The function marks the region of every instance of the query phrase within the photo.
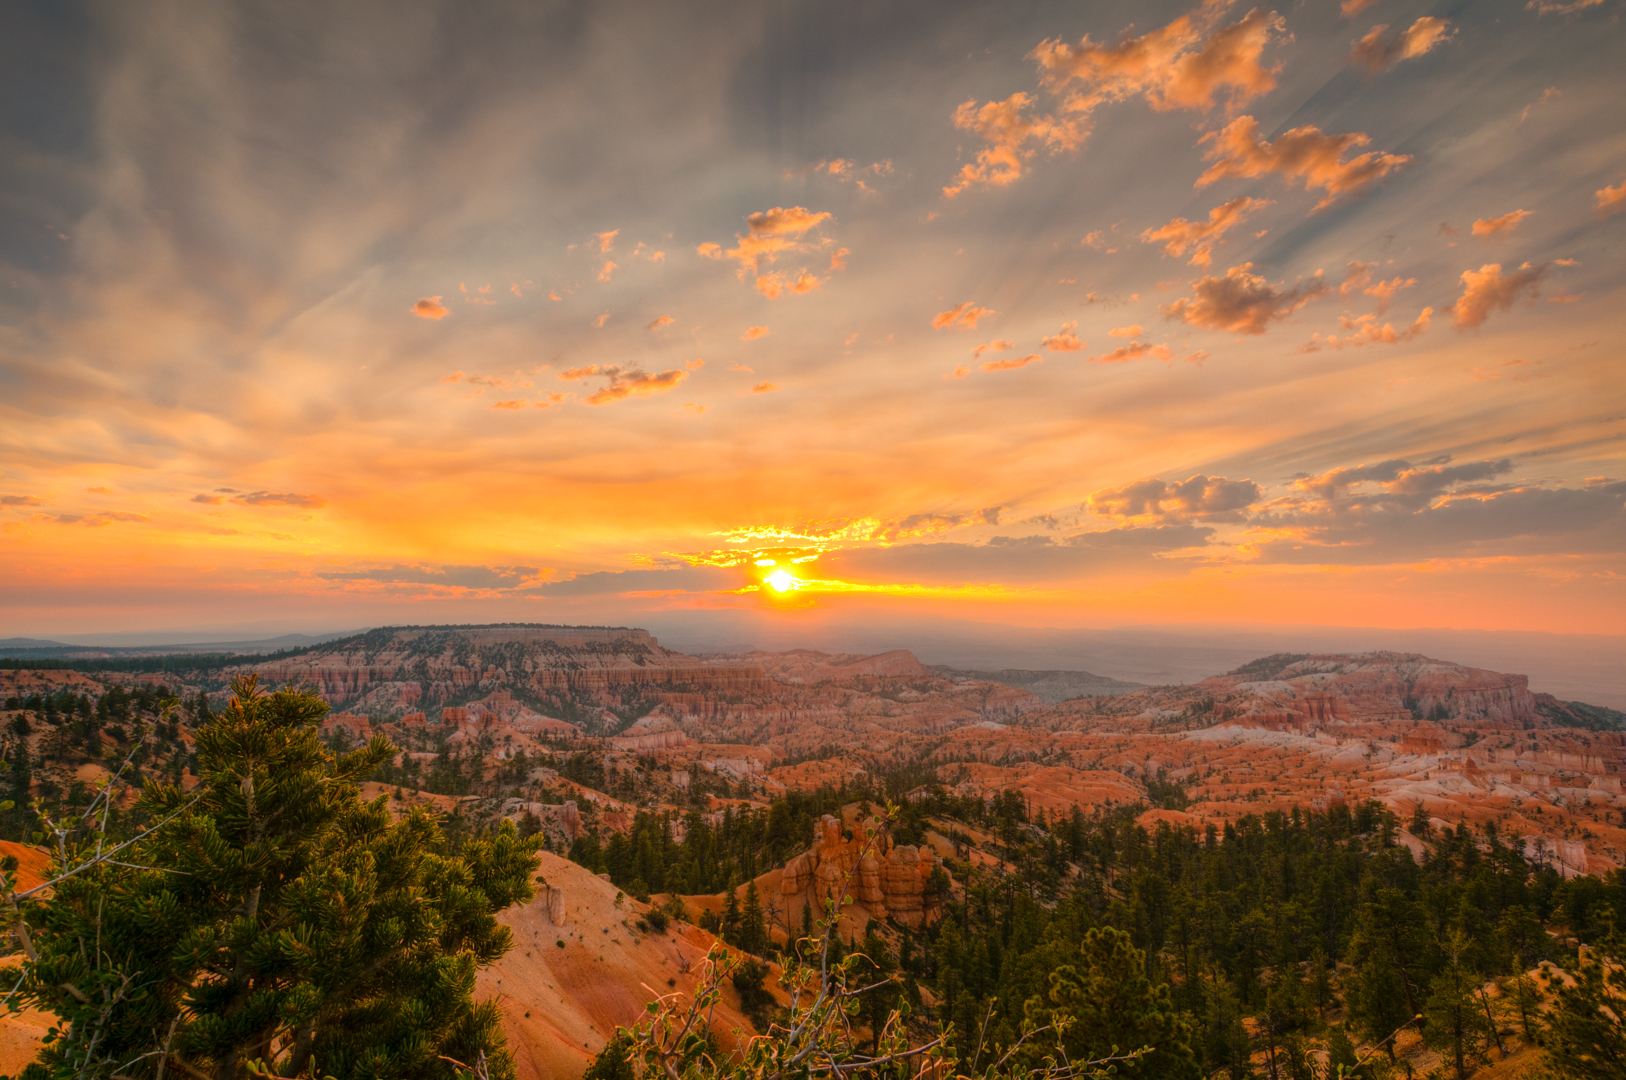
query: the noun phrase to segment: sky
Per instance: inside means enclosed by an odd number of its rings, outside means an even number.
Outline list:
[[[895,618],[1054,626],[1221,623],[1626,634],[1626,382],[1621,379],[1626,148],[1624,0],[1451,3],[1047,3],[349,4],[15,4],[0,61],[0,635],[26,636],[212,627],[334,628],[437,621],[652,622],[698,612],[749,612],[752,619]]]

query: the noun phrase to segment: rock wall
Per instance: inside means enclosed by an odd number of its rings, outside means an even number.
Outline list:
[[[798,906],[794,898],[803,895],[817,909],[826,899],[839,897],[844,886],[872,918],[883,919],[889,916],[906,927],[917,928],[941,914],[925,898],[927,880],[940,863],[935,854],[909,845],[896,846],[879,837],[871,850],[860,854],[864,843],[860,837],[844,838],[842,822],[826,814],[814,827],[812,848],[785,863],[781,888],[789,911]]]

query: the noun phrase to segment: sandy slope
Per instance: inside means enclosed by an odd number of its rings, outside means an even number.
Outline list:
[[[514,932],[514,946],[506,956],[479,973],[476,998],[495,997],[504,1014],[504,1027],[522,1079],[578,1077],[620,1025],[630,1025],[640,1017],[647,1001],[659,994],[693,991],[703,957],[716,939],[688,923],[674,924],[663,934],[640,932],[633,928],[643,907],[626,897],[617,905],[617,887],[562,857],[544,853],[539,877],[563,896],[564,926],[551,921],[546,891],[539,887],[537,900],[498,916]],[[752,1034],[750,1024],[739,1014],[737,993],[729,985],[714,1018],[714,1031],[724,1049],[734,1046],[733,1029]]]

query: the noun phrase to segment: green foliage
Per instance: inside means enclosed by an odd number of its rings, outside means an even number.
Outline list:
[[[592,1062],[584,1074],[582,1080],[634,1080],[635,1075],[630,1059],[630,1055],[633,1048],[631,1039],[625,1035],[620,1034],[610,1040]]]
[[[1553,978],[1549,984],[1555,995],[1544,1044],[1547,1051],[1547,1063],[1556,1074],[1569,1080],[1604,1080],[1626,1076],[1626,968],[1618,958],[1626,954],[1618,937],[1612,937],[1604,953],[1588,950],[1567,971],[1574,984],[1565,986],[1563,979]]]
[[[1033,1026],[1052,1025],[1060,1032],[1037,1044],[1062,1049],[1071,1060],[1107,1057],[1119,1051],[1151,1048],[1148,1054],[1119,1068],[1122,1076],[1154,1080],[1198,1080],[1203,1074],[1191,1044],[1193,1036],[1190,1020],[1175,1009],[1168,985],[1154,985],[1146,975],[1145,956],[1125,931],[1107,927],[1091,929],[1085,933],[1074,961],[1057,967],[1049,976],[1050,985],[1045,1001],[1034,997],[1025,1006]]]
[[[446,1060],[484,1061],[493,1077],[512,1076],[494,1005],[471,1001],[475,969],[506,952],[510,938],[494,913],[531,897],[535,842],[520,839],[510,823],[450,855],[436,822],[420,812],[393,824],[384,798],[363,804],[355,783],[395,750],[384,738],[337,758],[318,739],[315,726],[328,708],[317,696],[288,689],[265,695],[251,677],[235,683],[232,703],[196,733],[201,785],[189,795],[173,785],[149,782],[136,808],[160,824],[139,837],[118,860],[94,862],[22,910],[33,939],[20,997],[62,1017],[35,1075],[86,1076],[210,1075],[224,1080],[264,1068],[292,1077],[314,1068],[334,1077],[453,1077],[458,1070]],[[58,871],[87,863],[87,850],[70,843],[65,829],[58,855]]]

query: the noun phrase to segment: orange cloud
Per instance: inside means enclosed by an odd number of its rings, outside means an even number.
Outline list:
[[[617,263],[607,259],[597,275],[599,281],[604,282],[610,282],[614,270],[619,268]]]
[[[814,246],[800,239],[809,231],[834,217],[830,212],[816,212],[798,206],[789,208],[777,207],[747,215],[748,233],[736,235],[737,247],[725,250],[717,243],[708,242],[697,246],[697,254],[712,259],[735,259],[740,265],[738,276],[742,281],[749,277],[755,278],[755,287],[771,300],[786,291],[803,293],[811,291],[823,283],[804,268],[794,282],[787,283],[779,274],[761,275],[762,263],[774,263],[781,254],[815,250]],[[832,271],[845,264],[841,261],[849,252],[843,247],[832,258]]]
[[[224,496],[199,493],[190,500],[193,502],[208,505],[221,505],[224,501]]]
[[[1163,243],[1165,253],[1174,257],[1182,257],[1189,248],[1193,253],[1189,264],[1204,267],[1210,266],[1212,251],[1229,229],[1245,220],[1248,215],[1272,204],[1270,200],[1255,199],[1243,196],[1212,209],[1206,222],[1192,222],[1182,218],[1176,218],[1160,228],[1146,230],[1139,236],[1143,243]]]
[[[833,272],[837,270],[844,269],[846,265],[845,259],[850,253],[850,249],[842,247],[832,253],[828,271]]]
[[[1219,131],[1204,135],[1199,142],[1212,144],[1203,158],[1216,162],[1195,182],[1198,189],[1223,178],[1253,178],[1278,172],[1287,184],[1301,179],[1307,191],[1320,187],[1327,195],[1314,209],[1323,210],[1345,194],[1360,192],[1413,159],[1408,155],[1368,152],[1346,161],[1339,160],[1347,150],[1370,143],[1370,138],[1362,133],[1325,134],[1312,125],[1286,131],[1274,144],[1261,138],[1257,121],[1251,116],[1241,116]]]
[[[1014,348],[1014,343],[1007,340],[997,339],[992,341],[981,343],[973,350],[973,359],[979,359],[982,354],[987,351],[1007,351]]]
[[[1539,293],[1539,284],[1548,269],[1548,264],[1533,265],[1527,261],[1517,270],[1504,275],[1500,264],[1485,264],[1477,271],[1464,271],[1461,276],[1464,292],[1452,309],[1456,327],[1460,330],[1481,326],[1493,310],[1508,311],[1519,298],[1526,296],[1533,300]]]
[[[804,294],[820,287],[825,281],[812,275],[804,268],[793,281],[787,281],[784,276],[776,272],[756,277],[755,286],[769,300],[776,299],[786,291],[796,294]]]
[[[1232,110],[1275,88],[1279,66],[1265,68],[1259,61],[1265,47],[1286,30],[1280,15],[1255,9],[1236,23],[1209,33],[1225,4],[1210,2],[1139,38],[1126,38],[1113,46],[1092,42],[1087,34],[1076,46],[1052,39],[1042,42],[1030,55],[1040,63],[1042,84],[1054,93],[1070,91],[1063,106],[1069,111],[1088,113],[1100,105],[1143,95],[1154,110],[1190,109],[1207,111],[1214,106],[1216,94],[1224,93]]]
[[[1165,344],[1152,345],[1134,341],[1117,348],[1108,353],[1086,358],[1089,363],[1109,363],[1134,361],[1148,356],[1167,361],[1173,358],[1173,351]]]
[[[1086,343],[1080,340],[1075,332],[1077,322],[1070,322],[1063,325],[1057,334],[1045,337],[1040,341],[1043,346],[1052,351],[1076,351],[1084,347]]]
[[[1353,44],[1350,62],[1363,67],[1371,74],[1376,74],[1402,61],[1421,56],[1454,37],[1455,32],[1448,20],[1430,16],[1419,17],[1407,30],[1390,33],[1387,24],[1379,24]]]
[[[1026,162],[1043,146],[1054,152],[1078,149],[1088,134],[1080,124],[1062,121],[1048,114],[1027,118],[1021,113],[1034,100],[1024,92],[1016,92],[1003,101],[990,101],[979,107],[974,100],[963,102],[952,116],[955,127],[978,135],[988,144],[978,150],[975,162],[965,164],[952,185],[943,188],[943,194],[951,199],[974,185],[1007,186],[1021,177]]]
[[[1341,316],[1339,321],[1346,334],[1342,339],[1333,334],[1323,338],[1318,334],[1314,334],[1311,341],[1298,349],[1302,353],[1310,353],[1325,348],[1340,350],[1347,347],[1362,347],[1369,344],[1393,344],[1414,339],[1426,331],[1435,310],[1431,307],[1425,307],[1411,326],[1400,332],[1390,323],[1376,324],[1377,314],[1368,314],[1355,317]]]
[[[614,240],[619,235],[619,230],[617,229],[597,234],[597,239],[599,243],[599,251],[601,254],[609,252],[612,248]]]
[[[779,386],[770,382],[763,382],[751,387],[751,394],[759,394],[775,392],[781,389]]]
[[[949,329],[955,331],[974,329],[981,318],[997,314],[994,310],[977,306],[972,301],[966,301],[933,317],[932,326],[937,329]]]
[[[675,318],[669,315],[661,315],[646,325],[646,330],[654,330],[662,328],[675,322]]]
[[[1042,358],[1038,353],[1019,358],[1011,358],[985,362],[980,365],[982,371],[991,371],[1012,370],[1020,368],[1032,363],[1043,363]]]
[[[802,206],[789,208],[775,207],[769,210],[748,215],[746,220],[752,235],[780,235],[799,236],[832,217],[831,212],[812,212]]]
[[[1626,207],[1626,179],[1619,184],[1605,187],[1595,191],[1596,204],[1595,208],[1599,218],[1606,218]]]
[[[1138,324],[1123,327],[1115,328],[1108,331],[1108,336],[1133,339],[1139,336],[1144,332],[1144,328]]]
[[[1348,273],[1345,280],[1339,287],[1339,296],[1349,296],[1358,289],[1365,294],[1379,298],[1378,315],[1386,311],[1394,295],[1400,290],[1416,286],[1419,280],[1415,278],[1404,278],[1397,276],[1391,279],[1372,282],[1371,270],[1380,265],[1376,262],[1368,263],[1353,261],[1348,264]]]
[[[494,409],[521,409],[525,407],[527,403],[525,399],[508,400],[495,402],[490,407]]]
[[[603,328],[607,323],[610,314],[607,310],[597,318],[594,323],[595,328]]]
[[[1342,0],[1340,8],[1342,16],[1346,18],[1351,18],[1375,4],[1379,0]]]
[[[44,501],[35,496],[27,495],[0,495],[0,506],[37,506],[44,505]]]
[[[1318,271],[1309,286],[1286,290],[1271,286],[1265,278],[1251,273],[1252,262],[1228,269],[1224,277],[1205,276],[1190,283],[1195,295],[1158,308],[1167,316],[1198,327],[1253,335],[1264,334],[1270,322],[1284,320],[1294,312],[1331,290]]]
[[[1474,221],[1471,230],[1472,235],[1478,237],[1495,237],[1509,234],[1515,230],[1525,218],[1532,216],[1534,212],[1518,209],[1496,218],[1486,219],[1478,219]]]
[[[770,333],[769,327],[764,326],[751,326],[741,334],[741,340],[756,340]]]
[[[411,308],[412,313],[418,317],[436,320],[440,319],[449,314],[449,310],[441,304],[442,296],[419,298]]]
[[[591,377],[604,377],[607,381],[605,387],[585,399],[589,405],[602,405],[619,401],[631,396],[643,396],[670,391],[687,377],[687,372],[681,369],[673,369],[654,374],[635,369],[628,369],[618,365],[595,365],[566,369],[559,377],[571,381]]]

